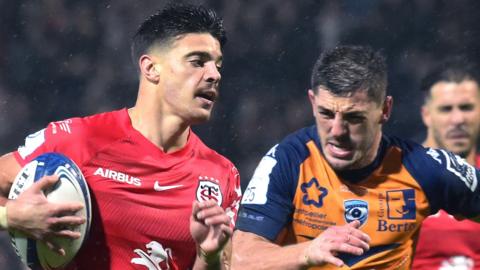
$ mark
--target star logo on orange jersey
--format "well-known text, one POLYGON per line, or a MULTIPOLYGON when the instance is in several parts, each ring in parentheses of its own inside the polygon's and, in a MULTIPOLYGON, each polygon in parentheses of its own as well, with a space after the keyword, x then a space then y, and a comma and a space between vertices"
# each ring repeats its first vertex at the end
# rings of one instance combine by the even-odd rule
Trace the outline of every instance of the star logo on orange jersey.
POLYGON ((301 184, 301 190, 304 194, 302 200, 305 205, 312 205, 318 208, 322 207, 323 205, 323 198, 327 196, 328 192, 328 190, 320 185, 317 179, 316 178, 312 178, 311 180, 306 183, 301 184))

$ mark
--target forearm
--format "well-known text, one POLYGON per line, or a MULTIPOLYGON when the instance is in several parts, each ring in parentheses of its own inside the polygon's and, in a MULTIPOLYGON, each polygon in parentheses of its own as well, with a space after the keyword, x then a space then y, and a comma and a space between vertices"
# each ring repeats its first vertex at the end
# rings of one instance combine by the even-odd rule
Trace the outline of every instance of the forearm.
POLYGON ((234 235, 234 241, 232 257, 232 269, 254 269, 258 270, 275 269, 283 269, 288 270, 305 269, 307 265, 308 259, 303 254, 309 243, 308 242, 304 243, 291 245, 282 247, 267 241, 253 238, 241 232, 236 232, 234 235))
POLYGON ((307 263, 307 259, 302 254, 303 249, 305 248, 305 244, 296 244, 294 245, 281 247, 276 245, 269 247, 265 247, 261 248, 257 246, 252 250, 248 252, 242 252, 234 253, 232 259, 232 269, 254 269, 259 270, 278 269, 291 270, 306 269, 307 263))

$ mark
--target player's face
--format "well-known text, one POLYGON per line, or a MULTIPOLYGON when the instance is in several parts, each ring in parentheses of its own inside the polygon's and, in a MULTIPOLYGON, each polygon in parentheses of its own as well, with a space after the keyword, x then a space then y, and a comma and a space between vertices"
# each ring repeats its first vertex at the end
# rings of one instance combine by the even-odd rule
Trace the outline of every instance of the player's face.
POLYGON ((437 145, 430 145, 433 147, 443 148, 465 157, 476 147, 476 143, 480 126, 480 97, 478 85, 475 81, 465 80, 460 83, 450 82, 439 82, 432 86, 431 91, 431 98, 427 102, 422 109, 422 114, 423 120, 428 129, 428 136, 429 141, 437 145))
POLYGON ((159 95, 161 105, 164 112, 178 116, 184 121, 190 124, 194 124, 204 122, 210 118, 211 112, 219 93, 219 84, 221 77, 220 70, 222 63, 222 56, 221 47, 219 41, 209 34, 187 34, 177 38, 168 48, 163 50, 159 55, 158 67, 160 70, 160 77, 159 84, 160 88, 159 95))
POLYGON ((382 125, 388 118, 390 114, 392 103, 391 97, 387 97, 383 104, 378 104, 370 99, 365 91, 358 91, 348 97, 341 97, 333 95, 329 91, 320 88, 316 94, 311 90, 309 90, 309 97, 311 102, 324 156, 332 167, 337 171, 362 168, 370 164, 375 159, 382 133, 381 130, 382 125))

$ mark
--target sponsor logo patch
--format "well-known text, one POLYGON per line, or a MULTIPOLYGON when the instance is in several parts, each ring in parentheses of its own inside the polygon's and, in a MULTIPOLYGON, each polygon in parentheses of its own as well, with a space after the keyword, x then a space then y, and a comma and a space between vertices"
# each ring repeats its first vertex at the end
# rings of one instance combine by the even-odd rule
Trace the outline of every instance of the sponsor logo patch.
POLYGON ((277 163, 275 156, 276 149, 278 145, 275 145, 262 159, 259 164, 255 170, 254 174, 247 187, 241 201, 242 204, 255 204, 262 205, 267 202, 267 196, 268 188, 270 181, 270 175, 273 169, 277 163))
POLYGON ((453 174, 467 186, 472 192, 476 190, 478 183, 476 172, 475 168, 459 156, 447 151, 440 149, 430 149, 426 152, 429 155, 440 164, 444 164, 446 169, 453 174), (441 160, 442 155, 445 159, 445 164, 441 160))
POLYGON ((317 179, 316 178, 312 178, 311 180, 306 183, 301 184, 301 190, 303 194, 302 200, 305 205, 312 205, 318 208, 322 207, 323 205, 323 200, 328 194, 328 190, 320 185, 317 179))
POLYGON ((56 134, 58 132, 58 128, 59 129, 64 132, 71 134, 72 133, 70 125, 72 122, 72 120, 70 119, 66 119, 68 120, 59 121, 51 123, 52 129, 52 134, 56 134))
POLYGON ((199 202, 210 200, 210 199, 216 201, 220 207, 223 201, 223 196, 220 187, 218 183, 218 180, 212 178, 199 176, 199 181, 200 179, 197 189, 196 193, 196 197, 199 202))
POLYGON ((390 219, 412 220, 416 219, 416 213, 415 192, 412 188, 403 190, 387 191, 386 195, 387 207, 387 217, 390 219))
POLYGON ((366 201, 360 200, 346 200, 345 202, 344 200, 344 205, 345 211, 344 216, 347 223, 353 222, 355 220, 359 220, 362 226, 365 223, 368 217, 368 204, 366 201))
POLYGON ((102 168, 98 168, 94 173, 94 175, 99 175, 105 178, 108 178, 114 180, 118 182, 125 183, 130 185, 141 186, 141 181, 139 178, 133 177, 127 174, 109 169, 102 168))
POLYGON ((160 185, 158 181, 155 181, 154 186, 154 190, 157 191, 162 192, 160 191, 165 191, 178 188, 183 187, 183 185, 170 185, 166 186, 164 185, 160 185))
POLYGON ((477 186, 477 182, 476 171, 474 167, 468 163, 461 157, 450 152, 444 151, 446 150, 441 150, 444 155, 445 155, 446 159, 446 166, 447 170, 451 172, 457 176, 460 180, 464 182, 467 187, 473 192, 477 186))
POLYGON ((135 249, 134 252, 138 257, 131 259, 131 263, 133 264, 145 266, 149 270, 166 270, 171 269, 170 265, 170 261, 172 261, 172 250, 169 248, 165 248, 159 243, 155 241, 152 241, 146 245, 146 251, 139 249, 135 249))

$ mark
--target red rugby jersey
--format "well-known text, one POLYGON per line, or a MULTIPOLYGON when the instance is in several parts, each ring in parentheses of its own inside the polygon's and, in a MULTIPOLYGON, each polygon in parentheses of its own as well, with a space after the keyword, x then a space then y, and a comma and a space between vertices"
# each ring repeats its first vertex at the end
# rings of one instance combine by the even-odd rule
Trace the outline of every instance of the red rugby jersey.
POLYGON ((93 219, 89 237, 68 269, 188 269, 192 267, 196 253, 194 242, 189 233, 189 223, 192 201, 199 200, 215 199, 228 213, 234 222, 241 194, 238 171, 230 161, 208 147, 191 131, 186 145, 180 150, 173 153, 165 153, 133 128, 126 108, 122 110, 99 114, 83 118, 75 118, 51 123, 44 129, 27 137, 24 145, 15 152, 15 156, 20 164, 24 165, 38 155, 47 152, 59 152, 73 159, 82 171, 88 183, 92 198, 93 219))
MULTIPOLYGON (((476 269, 480 269, 480 236, 478 232, 480 231, 480 224, 469 220, 458 221, 452 216, 441 209, 439 212, 429 217, 423 222, 413 262, 412 269, 438 270, 461 269, 467 270, 476 269)), ((476 156, 476 167, 480 169, 480 156, 476 156)))

